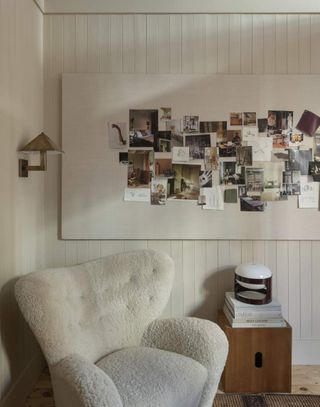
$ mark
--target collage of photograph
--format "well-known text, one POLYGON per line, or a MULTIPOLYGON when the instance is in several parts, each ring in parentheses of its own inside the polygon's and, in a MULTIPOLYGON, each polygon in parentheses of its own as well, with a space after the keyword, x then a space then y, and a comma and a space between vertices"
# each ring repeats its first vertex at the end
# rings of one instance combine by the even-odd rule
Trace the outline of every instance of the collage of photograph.
POLYGON ((285 200, 296 194, 304 202, 303 194, 314 190, 310 182, 320 182, 320 134, 314 135, 312 148, 309 137, 293 127, 294 111, 267 110, 265 117, 259 118, 256 112, 230 112, 227 120, 202 121, 198 114, 176 118, 172 107, 161 107, 157 109, 130 109, 127 122, 108 122, 108 140, 109 148, 126 150, 119 153, 119 162, 127 168, 126 196, 136 196, 127 190, 150 190, 150 205, 166 205, 167 201, 176 200, 193 201, 204 209, 221 209, 221 196, 225 203, 240 203, 239 210, 263 212, 267 203, 285 200))

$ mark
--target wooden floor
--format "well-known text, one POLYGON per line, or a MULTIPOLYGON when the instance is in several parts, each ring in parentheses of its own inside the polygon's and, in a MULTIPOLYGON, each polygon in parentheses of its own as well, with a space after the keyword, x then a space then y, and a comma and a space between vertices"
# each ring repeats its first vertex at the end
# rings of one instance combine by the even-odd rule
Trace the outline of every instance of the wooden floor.
MULTIPOLYGON (((320 366, 293 366, 292 388, 292 392, 298 394, 320 394, 320 366)), ((54 407, 54 404, 52 390, 50 377, 48 369, 46 368, 23 407, 54 407)))

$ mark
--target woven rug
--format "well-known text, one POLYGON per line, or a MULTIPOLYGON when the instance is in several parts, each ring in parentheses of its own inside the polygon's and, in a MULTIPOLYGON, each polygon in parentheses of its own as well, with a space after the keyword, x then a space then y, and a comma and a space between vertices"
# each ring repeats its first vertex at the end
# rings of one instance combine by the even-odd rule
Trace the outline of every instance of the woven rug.
POLYGON ((320 407, 320 395, 304 395, 282 394, 266 394, 256 395, 234 394, 217 394, 213 406, 214 407, 287 407, 320 407))

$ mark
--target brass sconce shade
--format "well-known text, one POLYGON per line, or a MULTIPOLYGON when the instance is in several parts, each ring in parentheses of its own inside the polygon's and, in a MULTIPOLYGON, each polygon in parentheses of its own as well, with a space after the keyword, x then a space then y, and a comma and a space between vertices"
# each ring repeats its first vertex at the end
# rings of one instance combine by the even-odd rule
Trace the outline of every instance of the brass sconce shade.
POLYGON ((43 132, 35 138, 19 151, 28 153, 33 152, 40 152, 40 166, 28 166, 28 160, 24 159, 19 159, 19 177, 28 177, 28 171, 46 171, 47 167, 47 152, 55 153, 60 154, 64 152, 43 132))

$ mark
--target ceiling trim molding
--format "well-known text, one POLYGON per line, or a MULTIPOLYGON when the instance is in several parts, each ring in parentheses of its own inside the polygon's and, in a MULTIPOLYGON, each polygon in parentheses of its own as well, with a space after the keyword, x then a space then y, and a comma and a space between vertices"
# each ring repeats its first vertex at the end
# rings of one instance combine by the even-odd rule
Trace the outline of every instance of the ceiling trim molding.
POLYGON ((43 9, 45 14, 320 14, 320 0, 283 0, 282 1, 276 0, 263 1, 259 0, 223 0, 200 0, 196 2, 192 0, 109 0, 35 0, 33 1, 45 3, 43 9))

